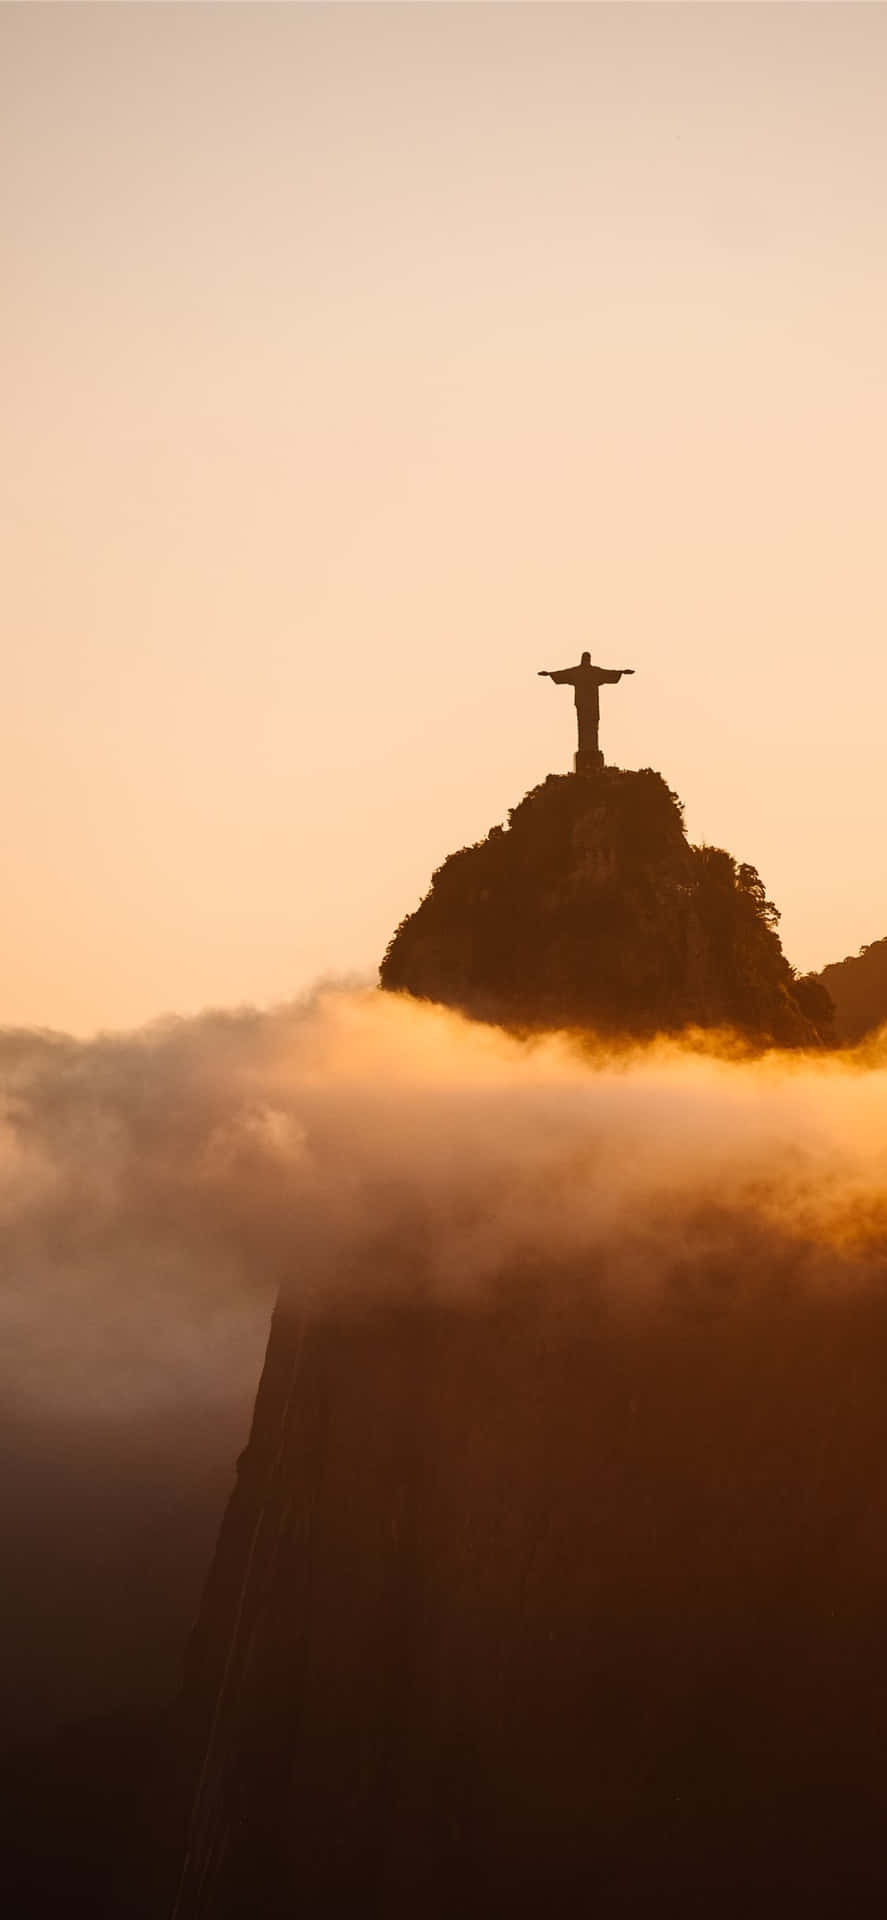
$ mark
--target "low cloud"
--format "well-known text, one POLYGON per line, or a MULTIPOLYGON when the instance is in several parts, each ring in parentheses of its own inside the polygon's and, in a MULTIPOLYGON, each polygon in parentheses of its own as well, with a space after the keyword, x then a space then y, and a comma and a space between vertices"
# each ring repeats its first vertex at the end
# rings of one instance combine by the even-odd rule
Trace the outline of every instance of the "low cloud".
POLYGON ((715 1287, 722 1302, 779 1283, 830 1290, 881 1284, 887 1247, 887 1049, 874 1042, 864 1054, 743 1059, 723 1049, 659 1044, 612 1054, 555 1037, 529 1045, 402 997, 334 990, 276 1012, 215 1014, 85 1043, 45 1035, 7 1034, 0 1042, 0 1241, 3 1251, 1 1390, 8 1404, 68 1420, 78 1409, 124 1421, 181 1400, 223 1398, 280 1285, 310 1312, 328 1312, 352 1296, 423 1292, 473 1303, 519 1270, 636 1312, 647 1302, 715 1287))

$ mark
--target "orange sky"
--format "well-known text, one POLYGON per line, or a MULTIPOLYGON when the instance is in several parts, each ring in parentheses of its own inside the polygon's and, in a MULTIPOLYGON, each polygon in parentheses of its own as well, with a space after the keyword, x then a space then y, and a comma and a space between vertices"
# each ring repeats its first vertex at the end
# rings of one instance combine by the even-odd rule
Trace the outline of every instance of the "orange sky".
POLYGON ((0 1020, 92 1029, 204 1005, 283 998, 324 972, 367 971, 447 850, 484 833, 540 777, 569 767, 574 725, 569 695, 534 677, 589 648, 602 665, 634 664, 637 677, 603 693, 603 746, 617 764, 658 766, 686 801, 689 830, 755 863, 780 906, 789 958, 815 966, 887 933, 882 811, 886 696, 884 514, 887 431, 887 10, 873 6, 73 6, 0 8, 4 430, 2 458, 5 667, 0 764, 6 933, 0 958, 0 1020))

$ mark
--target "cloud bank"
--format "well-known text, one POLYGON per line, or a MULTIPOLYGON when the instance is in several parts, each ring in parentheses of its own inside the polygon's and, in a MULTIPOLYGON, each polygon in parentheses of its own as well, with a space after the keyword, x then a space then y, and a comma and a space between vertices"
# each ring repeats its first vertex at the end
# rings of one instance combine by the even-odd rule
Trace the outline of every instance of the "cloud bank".
POLYGON ((224 1012, 86 1043, 48 1034, 0 1035, 0 1434, 0 1512, 9 1572, 0 1601, 0 1643, 17 1650, 0 1681, 6 1719, 27 1725, 172 1691, 239 1449, 244 1444, 276 1291, 310 1314, 342 1313, 352 1302, 433 1296, 473 1313, 514 1284, 533 1289, 555 1309, 621 1316, 666 1354, 718 1317, 718 1340, 735 1339, 741 1405, 767 1366, 790 1384, 799 1314, 778 1325, 786 1303, 815 1302, 803 1336, 824 1358, 814 1391, 853 1416, 838 1328, 855 1320, 856 1354, 879 1350, 887 1247, 887 1047, 876 1041, 865 1054, 744 1059, 733 1050, 655 1045, 613 1055, 552 1037, 529 1046, 426 1005, 376 992, 331 990, 270 1013, 224 1012))
POLYGON ((215 1014, 85 1043, 49 1035, 7 1034, 0 1043, 0 1242, 3 1272, 0 1388, 7 1403, 69 1417, 79 1406, 123 1420, 189 1396, 212 1400, 238 1365, 244 1339, 281 1285, 311 1312, 326 1311, 351 1295, 423 1291, 472 1303, 521 1270, 604 1295, 618 1308, 716 1287, 722 1301, 774 1285, 828 1289, 881 1285, 887 1244, 887 1048, 876 1043, 863 1055, 746 1059, 667 1044, 598 1055, 557 1036, 529 1046, 443 1011, 390 995, 332 990, 275 1012, 215 1014))

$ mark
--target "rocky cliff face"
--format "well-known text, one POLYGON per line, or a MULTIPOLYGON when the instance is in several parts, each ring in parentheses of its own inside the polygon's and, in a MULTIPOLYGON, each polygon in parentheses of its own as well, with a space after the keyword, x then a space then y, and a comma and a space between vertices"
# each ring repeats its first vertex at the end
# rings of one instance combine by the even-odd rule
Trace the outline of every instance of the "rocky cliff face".
POLYGON ((643 1322, 518 1295, 480 1311, 379 1310, 309 1325, 285 1307, 277 1313, 254 1420, 194 1640, 185 1702, 186 1744, 196 1791, 175 1920, 359 1913, 392 1920, 569 1912, 745 1915, 780 1910, 839 1913, 850 1869, 857 1908, 874 1911, 886 1892, 879 1754, 887 1729, 881 1648, 887 1591, 884 1491, 871 1469, 887 1448, 887 1415, 877 1358, 886 1332, 883 1303, 792 1300, 789 1265, 774 1281, 781 1305, 737 1312, 685 1302, 643 1322))
POLYGON ((732 1027, 753 1041, 790 1046, 819 1045, 829 1034, 828 994, 795 976, 783 954, 776 929, 778 917, 755 870, 718 849, 688 844, 679 804, 658 773, 608 770, 596 778, 552 776, 511 812, 507 829, 494 827, 486 839, 451 856, 438 871, 422 904, 398 927, 381 967, 382 986, 457 1007, 471 1016, 520 1029, 569 1027, 622 1036, 692 1028, 732 1027))
MULTIPOLYGON (((887 1714, 846 1671, 848 1604, 857 1646, 877 1644, 887 1593, 881 1526, 858 1512, 865 1462, 884 1456, 887 1414, 877 1363, 885 1309, 853 1292, 838 1310, 828 1287, 812 1302, 792 1289, 798 1249, 736 1221, 735 1260, 713 1255, 703 1299, 687 1281, 682 1243, 655 1311, 615 1312, 588 1270, 508 1273, 484 1300, 451 1307, 416 1298, 386 1306, 384 1277, 357 1302, 307 1314, 285 1295, 275 1316, 249 1444, 242 1458, 192 1646, 181 1716, 183 1774, 191 1807, 174 1920, 358 1913, 398 1920, 565 1912, 745 1915, 772 1897, 802 1906, 842 1881, 849 1852, 861 1876, 880 1873, 882 1807, 859 1796, 860 1686, 873 1750, 887 1734, 887 1714)), ((609 772, 597 780, 552 778, 515 809, 509 826, 445 863, 420 909, 397 932, 382 966, 382 983, 524 1029, 566 1025, 621 1034, 729 1023, 760 1042, 819 1044, 829 1003, 791 975, 757 874, 716 850, 688 846, 677 803, 658 775, 609 772)), ((720 1215, 709 1195, 698 1226, 705 1247, 720 1215)))

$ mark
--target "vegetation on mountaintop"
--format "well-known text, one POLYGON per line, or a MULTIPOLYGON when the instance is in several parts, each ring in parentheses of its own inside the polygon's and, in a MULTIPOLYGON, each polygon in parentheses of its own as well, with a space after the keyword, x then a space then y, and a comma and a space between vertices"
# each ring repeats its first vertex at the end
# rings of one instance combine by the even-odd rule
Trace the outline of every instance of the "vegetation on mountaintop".
POLYGON ((429 893, 397 930, 382 961, 381 986, 454 1006, 470 1015, 523 1031, 567 1027, 628 1036, 728 1025, 753 1042, 817 1046, 830 1038, 831 1006, 821 982, 797 979, 782 951, 777 929, 779 915, 754 868, 718 848, 688 844, 680 804, 658 772, 608 769, 597 778, 552 775, 510 812, 508 828, 495 827, 485 839, 450 856, 433 876, 429 893))

